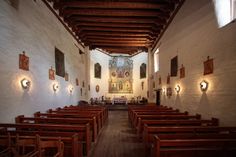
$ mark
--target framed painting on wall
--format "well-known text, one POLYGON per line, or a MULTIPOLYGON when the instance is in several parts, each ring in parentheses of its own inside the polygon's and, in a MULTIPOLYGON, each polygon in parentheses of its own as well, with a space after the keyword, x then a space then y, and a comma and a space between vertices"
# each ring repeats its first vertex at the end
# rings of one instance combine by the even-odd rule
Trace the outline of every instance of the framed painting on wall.
POLYGON ((178 70, 178 56, 175 56, 175 57, 171 59, 171 71, 170 76, 173 77, 177 76, 178 70))
POLYGON ((146 64, 144 63, 142 63, 140 67, 140 79, 145 78, 146 78, 146 64))
POLYGON ((214 69, 213 64, 213 58, 209 59, 211 58, 208 56, 206 61, 204 61, 204 75, 207 75, 213 73, 213 67, 214 69))
POLYGON ((96 85, 95 89, 98 94, 99 91, 99 87, 100 89, 99 85, 96 85))
POLYGON ((65 73, 65 81, 69 81, 69 74, 67 73, 65 73))
POLYGON ((79 81, 77 77, 76 80, 76 86, 79 86, 79 81))
POLYGON ((184 78, 185 76, 185 67, 183 65, 183 63, 180 69, 180 78, 184 78))
POLYGON ((170 75, 168 73, 167 80, 167 84, 170 84, 170 75))
POLYGON ((29 71, 29 57, 25 55, 25 53, 23 50, 23 54, 19 54, 19 69, 20 69, 24 70, 29 71))
POLYGON ((64 57, 64 53, 62 53, 59 49, 55 48, 55 63, 56 71, 56 75, 63 77, 65 77, 65 68, 64 57))
POLYGON ((49 79, 51 80, 55 80, 55 72, 52 67, 49 69, 49 79))
POLYGON ((101 78, 101 65, 98 63, 97 62, 94 66, 94 77, 97 78, 101 78))

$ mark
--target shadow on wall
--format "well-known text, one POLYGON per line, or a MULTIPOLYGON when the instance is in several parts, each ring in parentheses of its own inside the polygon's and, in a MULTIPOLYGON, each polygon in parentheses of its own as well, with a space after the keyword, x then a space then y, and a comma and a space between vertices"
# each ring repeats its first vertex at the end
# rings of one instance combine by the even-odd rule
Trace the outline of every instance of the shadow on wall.
POLYGON ((200 100, 199 104, 198 105, 198 109, 197 107, 196 112, 202 115, 204 116, 202 117, 208 116, 205 118, 211 118, 212 115, 211 110, 212 112, 211 108, 206 92, 203 92, 201 97, 200 100))
POLYGON ((179 94, 177 94, 176 97, 174 104, 175 108, 180 109, 182 109, 182 105, 181 100, 179 94))
POLYGON ((33 113, 30 111, 34 110, 31 108, 36 107, 33 105, 35 105, 32 95, 30 95, 30 93, 26 90, 24 91, 23 91, 20 102, 19 103, 19 107, 17 109, 17 114, 24 114, 29 115, 33 113))
POLYGON ((162 97, 161 101, 161 105, 166 105, 167 101, 166 99, 166 95, 164 94, 162 97))
POLYGON ((19 0, 4 0, 14 8, 17 10, 18 10, 19 6, 19 0))

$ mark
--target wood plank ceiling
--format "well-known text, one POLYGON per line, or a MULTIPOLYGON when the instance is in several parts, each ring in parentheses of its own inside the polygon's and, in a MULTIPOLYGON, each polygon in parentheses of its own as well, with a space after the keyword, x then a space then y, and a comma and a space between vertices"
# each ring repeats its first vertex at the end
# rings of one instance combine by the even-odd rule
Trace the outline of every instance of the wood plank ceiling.
POLYGON ((86 46, 88 46, 92 49, 98 48, 110 53, 118 53, 129 54, 131 55, 141 51, 147 51, 148 48, 153 48, 165 30, 179 8, 183 4, 184 0, 47 0, 48 2, 52 2, 54 10, 59 10, 59 16, 62 17, 75 34, 78 39, 86 46))

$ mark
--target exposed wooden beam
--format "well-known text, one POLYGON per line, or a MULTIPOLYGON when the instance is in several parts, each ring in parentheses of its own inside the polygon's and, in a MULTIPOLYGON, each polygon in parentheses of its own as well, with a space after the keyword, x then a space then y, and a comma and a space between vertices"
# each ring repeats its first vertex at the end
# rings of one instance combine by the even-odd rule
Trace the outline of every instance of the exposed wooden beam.
POLYGON ((139 43, 141 44, 137 43, 139 44, 133 43, 93 43, 89 45, 96 46, 116 46, 120 47, 118 46, 123 47, 148 47, 151 45, 147 44, 139 43))
POLYGON ((150 37, 152 38, 156 35, 146 33, 132 32, 110 32, 102 31, 104 32, 96 31, 84 31, 83 34, 79 34, 79 35, 82 39, 85 36, 92 35, 101 36, 99 35, 104 36, 113 36, 124 37, 128 36, 137 37, 143 36, 141 37, 150 37))
POLYGON ((119 46, 115 45, 98 45, 100 46, 96 45, 91 45, 90 44, 91 48, 95 48, 110 49, 110 48, 117 49, 143 49, 147 47, 143 46, 131 46, 133 47, 128 46, 124 46, 118 45, 119 46))
POLYGON ((179 0, 179 2, 177 6, 169 19, 167 23, 161 32, 160 32, 158 37, 152 46, 152 51, 153 51, 156 45, 160 40, 161 38, 164 34, 168 27, 171 23, 176 15, 183 4, 184 4, 185 0, 179 0))
POLYGON ((112 40, 114 41, 103 39, 92 39, 94 40, 90 39, 89 41, 89 38, 86 42, 94 44, 101 43, 106 43, 117 44, 115 43, 124 44, 145 44, 150 45, 151 43, 152 42, 144 41, 132 41, 122 40, 124 41, 120 40, 112 40))
POLYGON ((85 40, 89 38, 90 38, 105 39, 103 38, 107 39, 111 39, 111 40, 115 38, 126 39, 138 39, 136 40, 141 39, 153 40, 155 39, 154 37, 146 36, 134 36, 130 35, 126 36, 125 35, 121 36, 117 36, 109 34, 100 35, 94 34, 88 34, 85 36, 80 38, 85 40))
POLYGON ((138 49, 126 51, 121 50, 123 49, 120 50, 112 51, 105 49, 107 50, 103 49, 101 50, 104 50, 110 54, 115 54, 113 53, 122 54, 127 54, 131 55, 138 52, 139 50, 138 49))
POLYGON ((126 46, 120 46, 108 45, 110 46, 106 45, 98 45, 100 46, 96 45, 90 45, 90 48, 93 49, 97 48, 106 49, 123 50, 130 49, 130 50, 134 49, 132 50, 136 49, 136 51, 139 50, 146 51, 147 53, 148 49, 149 48, 142 46, 132 46, 134 47, 126 46))
POLYGON ((81 21, 81 22, 73 23, 71 24, 77 26, 75 27, 88 26, 93 26, 108 27, 121 27, 136 28, 150 28, 154 29, 158 28, 162 28, 161 25, 158 26, 154 24, 146 23, 148 24, 142 23, 137 24, 133 23, 118 23, 102 22, 88 22, 81 21))
POLYGON ((162 19, 168 18, 169 16, 169 14, 168 13, 164 13, 156 10, 124 10, 118 9, 120 10, 104 9, 86 9, 80 8, 82 9, 65 9, 62 11, 60 11, 60 14, 64 17, 69 17, 73 15, 86 16, 100 16, 117 17, 158 17, 162 19))
POLYGON ((123 48, 122 49, 112 48, 102 48, 104 49, 111 52, 130 52, 139 50, 136 48, 131 48, 127 49, 123 48))
POLYGON ((93 17, 85 16, 73 16, 75 17, 65 18, 65 20, 69 23, 78 22, 78 23, 82 21, 85 22, 102 22, 119 23, 134 23, 138 24, 140 23, 155 24, 159 25, 161 24, 165 24, 166 22, 166 20, 160 19, 156 17, 157 18, 148 18, 150 17, 145 18, 135 17, 136 18, 128 17, 116 17, 118 18, 110 17, 92 16, 93 17))
POLYGON ((59 16, 56 12, 54 9, 53 11, 53 9, 50 4, 49 4, 47 0, 42 0, 44 3, 48 8, 54 15, 55 17, 56 15, 56 17, 64 27, 71 35, 78 43, 79 44, 84 48, 83 42, 82 44, 76 36, 65 23, 59 16))
POLYGON ((59 9, 59 14, 68 25, 70 29, 76 34, 75 38, 79 41, 81 41, 92 48, 99 48, 104 49, 110 53, 117 53, 136 54, 142 50, 147 51, 147 47, 154 47, 154 42, 158 42, 175 15, 182 0, 137 0, 133 1, 129 0, 128 1, 120 0, 115 1, 113 0, 75 0, 43 0, 52 2, 54 9, 59 9))
POLYGON ((83 27, 77 28, 77 33, 80 33, 84 31, 105 31, 120 32, 138 32, 149 33, 153 33, 153 30, 148 29, 134 28, 127 28, 117 27, 119 28, 111 27, 102 27, 86 26, 88 27, 83 27))
POLYGON ((97 36, 95 37, 86 37, 85 40, 106 40, 121 41, 144 41, 151 42, 151 40, 144 37, 145 38, 141 38, 127 37, 124 38, 120 37, 105 37, 97 36))
POLYGON ((85 1, 73 1, 71 2, 63 2, 59 5, 63 8, 71 7, 76 8, 101 8, 118 9, 156 9, 165 10, 169 10, 169 6, 164 3, 160 4, 156 3, 151 3, 145 2, 147 3, 139 2, 105 2, 97 1, 93 2, 85 1))

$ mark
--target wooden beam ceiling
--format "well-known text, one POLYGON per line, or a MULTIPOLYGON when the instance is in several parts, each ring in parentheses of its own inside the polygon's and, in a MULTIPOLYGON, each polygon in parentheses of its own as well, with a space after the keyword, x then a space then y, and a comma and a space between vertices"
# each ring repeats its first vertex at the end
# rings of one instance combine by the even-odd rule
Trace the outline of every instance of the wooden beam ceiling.
POLYGON ((103 3, 95 1, 91 2, 92 1, 72 1, 70 2, 61 2, 57 3, 57 7, 55 8, 62 8, 62 9, 70 7, 71 8, 88 8, 92 9, 96 8, 105 9, 159 9, 165 11, 171 11, 172 8, 164 3, 152 3, 134 2, 134 0, 131 4, 131 2, 122 2, 116 1, 118 2, 110 1, 112 2, 104 1, 103 3))
POLYGON ((68 25, 77 37, 79 39, 87 46, 91 49, 98 48, 111 53, 121 53, 133 55, 139 51, 147 51, 148 48, 153 48, 157 40, 164 31, 169 23, 169 20, 173 18, 176 8, 180 8, 184 1, 185 0, 98 0, 46 0, 52 3, 55 10, 58 10, 61 17, 68 25))
POLYGON ((74 15, 83 16, 97 16, 114 17, 158 17, 161 19, 165 19, 169 17, 169 14, 164 12, 160 12, 159 10, 147 10, 149 11, 143 10, 121 10, 103 9, 91 9, 93 10, 85 9, 64 9, 64 10, 60 12, 60 16, 61 15, 64 17, 69 17, 74 15))

